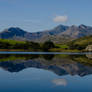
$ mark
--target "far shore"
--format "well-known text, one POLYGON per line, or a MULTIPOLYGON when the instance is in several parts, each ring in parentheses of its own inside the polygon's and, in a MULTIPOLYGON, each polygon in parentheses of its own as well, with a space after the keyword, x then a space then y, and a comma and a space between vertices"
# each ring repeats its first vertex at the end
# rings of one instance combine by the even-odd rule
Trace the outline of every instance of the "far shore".
POLYGON ((60 49, 54 50, 56 49, 51 49, 48 51, 36 50, 30 50, 18 49, 0 49, 0 52, 55 52, 68 53, 83 53, 87 52, 88 53, 90 51, 86 51, 74 50, 64 50, 60 49))

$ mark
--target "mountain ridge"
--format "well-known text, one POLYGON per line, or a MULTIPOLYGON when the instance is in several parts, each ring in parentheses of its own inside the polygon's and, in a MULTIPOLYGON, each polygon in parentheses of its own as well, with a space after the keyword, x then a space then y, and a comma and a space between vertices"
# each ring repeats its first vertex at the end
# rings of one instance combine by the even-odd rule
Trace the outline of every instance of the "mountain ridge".
POLYGON ((78 26, 74 25, 71 26, 59 25, 54 28, 50 30, 46 30, 41 32, 35 32, 31 33, 33 32, 28 32, 24 30, 17 27, 11 27, 7 29, 3 30, 5 31, 0 32, 0 37, 1 39, 5 39, 20 40, 26 40, 39 42, 43 42, 47 40, 51 40, 56 43, 64 42, 67 41, 65 42, 69 41, 82 37, 92 35, 92 28, 91 26, 87 26, 82 24, 78 26))

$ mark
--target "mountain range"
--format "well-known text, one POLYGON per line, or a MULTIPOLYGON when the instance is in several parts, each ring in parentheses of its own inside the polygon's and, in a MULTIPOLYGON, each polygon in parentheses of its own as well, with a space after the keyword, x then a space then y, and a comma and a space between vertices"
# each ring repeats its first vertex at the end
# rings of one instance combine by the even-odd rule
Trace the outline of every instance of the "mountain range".
POLYGON ((47 40, 51 40, 56 43, 65 42, 69 41, 82 37, 92 35, 92 28, 91 26, 87 26, 82 24, 78 26, 74 25, 71 26, 59 25, 56 27, 50 30, 46 30, 39 32, 33 32, 33 33, 25 31, 17 27, 13 27, 6 29, 1 32, 0 33, 0 37, 1 39, 5 39, 20 40, 24 40, 22 41, 26 40, 39 42, 43 42, 47 40))

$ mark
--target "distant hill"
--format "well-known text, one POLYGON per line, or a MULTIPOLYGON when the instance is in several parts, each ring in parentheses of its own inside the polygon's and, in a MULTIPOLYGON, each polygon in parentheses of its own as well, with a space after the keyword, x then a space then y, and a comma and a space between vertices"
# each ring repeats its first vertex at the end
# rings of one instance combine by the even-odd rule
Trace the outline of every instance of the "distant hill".
POLYGON ((28 32, 16 27, 17 28, 13 27, 12 27, 8 29, 6 29, 0 33, 0 38, 5 39, 20 40, 28 40, 32 41, 43 42, 47 40, 51 40, 57 43, 66 42, 82 37, 92 35, 92 28, 91 26, 87 26, 82 24, 78 26, 72 25, 73 26, 68 26, 60 25, 50 30, 46 30, 41 32, 36 32, 32 33, 28 32))

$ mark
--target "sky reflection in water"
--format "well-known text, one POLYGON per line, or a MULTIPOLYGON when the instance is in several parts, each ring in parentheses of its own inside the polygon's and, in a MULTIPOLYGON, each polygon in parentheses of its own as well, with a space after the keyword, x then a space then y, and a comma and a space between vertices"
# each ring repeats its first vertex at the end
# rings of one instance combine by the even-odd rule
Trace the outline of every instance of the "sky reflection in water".
POLYGON ((87 92, 91 92, 92 90, 92 86, 91 88, 92 82, 92 55, 90 54, 85 54, 81 55, 79 54, 75 55, 59 54, 58 55, 52 54, 47 55, 49 54, 43 55, 42 53, 40 54, 35 54, 37 55, 31 54, 0 54, 0 92, 44 92, 62 92, 60 91, 66 92, 70 92, 68 91, 75 92, 82 92, 80 91, 87 92))

